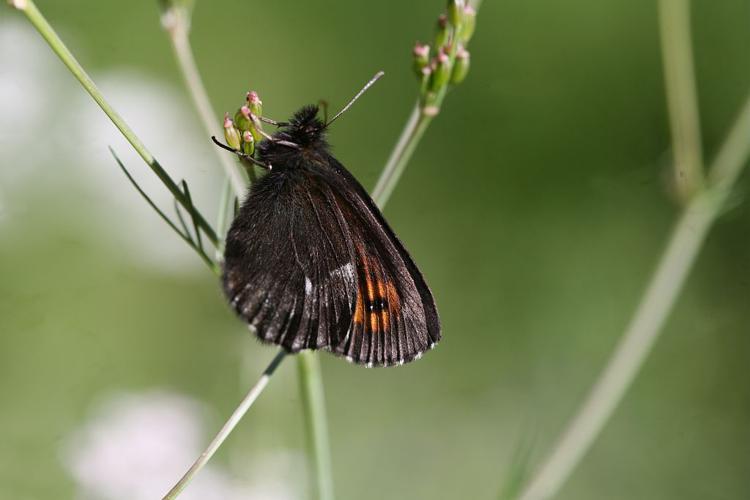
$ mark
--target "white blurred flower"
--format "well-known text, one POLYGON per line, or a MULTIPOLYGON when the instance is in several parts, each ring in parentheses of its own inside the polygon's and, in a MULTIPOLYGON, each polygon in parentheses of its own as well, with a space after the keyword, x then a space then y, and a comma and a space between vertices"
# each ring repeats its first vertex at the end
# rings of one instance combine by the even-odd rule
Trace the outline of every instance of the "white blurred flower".
MULTIPOLYGON (((198 456, 207 441, 203 416, 207 413, 200 403, 187 397, 167 392, 154 391, 149 393, 116 395, 99 405, 88 420, 66 440, 63 449, 63 461, 78 487, 78 498, 88 500, 153 500, 162 497, 181 476, 198 456)), ((241 482, 219 466, 209 464, 202 469, 180 496, 180 500, 238 500, 242 499, 289 500, 300 497, 280 473, 288 472, 291 454, 280 451, 257 462, 264 465, 261 476, 253 466, 244 469, 254 471, 253 477, 241 482)))
MULTIPOLYGON (((39 118, 52 102, 57 89, 55 85, 57 78, 50 78, 50 74, 58 74, 59 68, 54 67, 55 57, 36 33, 25 23, 9 19, 0 20, 0 154, 2 154, 2 168, 0 168, 0 185, 6 185, 28 179, 32 172, 31 163, 43 164, 38 158, 31 159, 27 153, 33 141, 38 140, 40 131, 38 126, 39 118)), ((43 153, 45 149, 41 148, 34 152, 43 153)))
MULTIPOLYGON (((149 266, 163 272, 203 271, 197 258, 143 201, 118 168, 108 149, 112 147, 139 183, 166 213, 173 215, 171 195, 90 97, 77 83, 28 24, 4 18, 0 23, 0 177, 0 206, 4 206, 6 219, 14 212, 23 212, 27 192, 52 191, 66 197, 65 184, 72 180, 88 192, 87 204, 98 203, 99 209, 87 211, 86 217, 96 234, 108 239, 135 263, 149 266)), ((92 75, 105 97, 123 117, 177 183, 184 177, 189 183, 193 200, 209 221, 214 220, 223 173, 211 149, 215 147, 199 125, 197 117, 183 91, 179 88, 136 70, 117 69, 92 75)), ((217 117, 216 133, 221 134, 221 117, 217 117)))

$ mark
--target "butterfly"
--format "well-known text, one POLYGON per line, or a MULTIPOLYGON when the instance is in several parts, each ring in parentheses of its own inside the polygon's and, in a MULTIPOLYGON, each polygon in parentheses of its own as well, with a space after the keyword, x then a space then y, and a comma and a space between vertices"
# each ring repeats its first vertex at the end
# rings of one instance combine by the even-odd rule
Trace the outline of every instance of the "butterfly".
POLYGON ((326 138, 327 127, 361 95, 376 77, 330 121, 320 121, 317 106, 302 107, 272 135, 260 142, 252 160, 269 171, 252 185, 227 233, 222 276, 223 288, 230 305, 263 342, 278 345, 291 354, 306 349, 322 349, 367 367, 400 365, 419 358, 441 339, 440 323, 433 296, 420 271, 367 192, 355 178, 331 153, 326 138))

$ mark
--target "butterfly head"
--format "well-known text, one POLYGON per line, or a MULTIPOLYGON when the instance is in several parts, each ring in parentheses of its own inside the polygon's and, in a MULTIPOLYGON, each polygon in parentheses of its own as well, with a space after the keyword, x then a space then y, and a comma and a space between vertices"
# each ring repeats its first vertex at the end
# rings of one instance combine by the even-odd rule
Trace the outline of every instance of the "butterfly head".
POLYGON ((281 128, 272 138, 268 138, 259 145, 258 150, 261 162, 273 166, 302 158, 309 159, 324 156, 329 147, 325 137, 326 129, 353 105, 352 104, 375 82, 385 74, 381 70, 335 115, 329 120, 321 121, 318 117, 319 107, 314 105, 305 106, 298 110, 287 123, 279 124, 281 128))
POLYGON ((312 147, 325 143, 325 133, 326 125, 317 117, 319 109, 314 105, 309 105, 303 107, 297 111, 276 136, 282 138, 298 145, 303 148, 312 147))

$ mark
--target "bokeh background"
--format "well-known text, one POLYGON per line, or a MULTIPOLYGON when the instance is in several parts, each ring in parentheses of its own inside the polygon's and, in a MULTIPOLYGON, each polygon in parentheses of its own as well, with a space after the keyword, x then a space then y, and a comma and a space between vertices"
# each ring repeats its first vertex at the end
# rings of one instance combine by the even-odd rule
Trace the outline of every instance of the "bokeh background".
MULTIPOLYGON (((432 285, 444 326, 444 341, 421 361, 398 369, 368 370, 322 355, 337 494, 340 499, 496 499, 520 456, 530 452, 533 466, 580 403, 626 325, 678 213, 664 182, 670 156, 655 2, 647 0, 486 0, 479 14, 469 78, 449 95, 442 113, 428 131, 385 213, 432 285)), ((111 144, 145 187, 167 208, 170 198, 20 14, 0 6, 0 498, 24 500, 55 498, 120 499, 155 498, 174 482, 276 352, 255 342, 225 304, 216 281, 184 244, 149 210, 120 173, 106 148, 111 144)), ((747 175, 705 245, 663 336, 621 406, 561 494, 560 499, 737 499, 750 497, 750 388, 747 381, 750 346, 750 213, 747 175)), ((415 39, 429 39, 443 1, 311 2, 197 1, 191 38, 209 93, 218 111, 235 110, 249 88, 260 92, 267 115, 283 119, 301 105, 325 98, 337 109, 379 68, 387 74, 331 131, 336 155, 367 186, 372 186, 417 96, 409 55, 415 39)), ((40 8, 112 102, 172 175, 188 178, 199 207, 215 215, 221 170, 185 93, 154 2, 38 1, 40 8)), ((259 401, 186 498, 306 498, 303 427, 294 360, 286 360, 259 401)), ((706 159, 712 158, 750 87, 750 0, 693 1, 694 44, 706 159)))

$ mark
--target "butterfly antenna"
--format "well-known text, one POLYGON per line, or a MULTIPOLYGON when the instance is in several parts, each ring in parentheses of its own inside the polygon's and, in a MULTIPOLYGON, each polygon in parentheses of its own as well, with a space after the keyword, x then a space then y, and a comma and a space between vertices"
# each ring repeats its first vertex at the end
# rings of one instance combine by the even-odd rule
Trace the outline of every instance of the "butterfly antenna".
POLYGON ((279 127, 283 127, 289 125, 285 122, 280 122, 264 117, 261 116, 257 118, 262 122, 270 124, 279 127))
POLYGON ((347 105, 336 114, 331 120, 326 122, 325 125, 326 127, 332 123, 337 119, 352 106, 357 99, 363 94, 379 79, 384 75, 384 71, 380 71, 374 75, 354 97, 349 101, 347 105))

